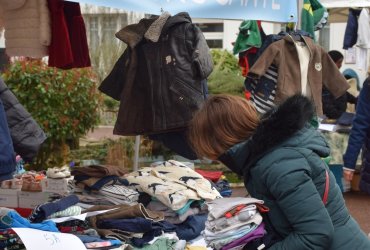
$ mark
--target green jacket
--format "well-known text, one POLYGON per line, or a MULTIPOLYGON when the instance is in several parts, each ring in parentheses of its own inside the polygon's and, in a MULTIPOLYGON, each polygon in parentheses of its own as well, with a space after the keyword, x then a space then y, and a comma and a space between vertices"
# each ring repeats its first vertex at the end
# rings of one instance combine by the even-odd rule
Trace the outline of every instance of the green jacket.
POLYGON ((361 230, 356 222, 350 215, 345 205, 341 191, 336 182, 335 178, 321 158, 329 155, 330 150, 327 143, 321 134, 307 123, 313 115, 314 108, 307 98, 300 96, 293 96, 276 109, 263 117, 260 124, 252 137, 248 140, 234 146, 219 158, 230 168, 240 175, 244 176, 245 186, 252 197, 264 200, 266 205, 271 209, 268 215, 272 224, 276 230, 284 239, 268 249, 302 250, 307 249, 343 250, 352 249, 370 249, 370 241, 361 230), (323 204, 322 197, 324 192, 326 177, 326 171, 329 171, 330 185, 327 204, 323 204))

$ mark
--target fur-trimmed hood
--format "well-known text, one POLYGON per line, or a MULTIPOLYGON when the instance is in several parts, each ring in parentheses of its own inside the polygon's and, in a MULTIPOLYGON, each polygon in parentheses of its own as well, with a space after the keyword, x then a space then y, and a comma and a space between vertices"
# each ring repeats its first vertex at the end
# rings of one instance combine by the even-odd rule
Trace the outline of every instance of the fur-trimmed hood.
POLYGON ((160 16, 156 16, 149 18, 144 18, 139 21, 139 23, 126 26, 115 34, 116 37, 127 44, 130 48, 134 48, 144 38, 145 38, 154 42, 157 42, 160 36, 173 26, 182 23, 191 23, 191 19, 188 13, 184 12, 179 13, 171 17, 169 13, 165 12, 160 16))
POLYGON ((245 141, 235 145, 218 158, 233 171, 239 175, 244 176, 248 175, 249 169, 255 165, 255 163, 277 147, 302 147, 309 148, 322 157, 329 156, 330 150, 325 140, 309 123, 314 115, 314 107, 310 100, 301 95, 296 95, 289 98, 279 106, 273 109, 262 117, 260 123, 252 137, 245 141))

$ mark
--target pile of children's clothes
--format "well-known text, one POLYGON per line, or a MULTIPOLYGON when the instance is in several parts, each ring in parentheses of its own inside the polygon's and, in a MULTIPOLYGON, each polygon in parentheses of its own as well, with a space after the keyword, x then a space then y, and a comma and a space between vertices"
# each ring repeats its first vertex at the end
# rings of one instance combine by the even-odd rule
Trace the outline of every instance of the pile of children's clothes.
POLYGON ((15 209, 0 208, 0 229, 9 234, 0 238, 0 243, 8 249, 24 249, 23 244, 27 247, 27 242, 23 242, 17 237, 12 237, 13 233, 7 230, 19 227, 72 234, 79 238, 87 249, 134 249, 138 248, 151 249, 184 249, 191 246, 190 242, 200 236, 205 227, 208 214, 206 203, 222 197, 215 187, 206 179, 185 164, 175 161, 168 161, 152 164, 151 166, 125 175, 114 167, 99 165, 72 168, 71 172, 79 188, 74 188, 73 192, 35 207, 27 220, 19 215, 15 209))
POLYGON ((263 204, 263 201, 257 199, 236 197, 234 198, 226 198, 218 199, 213 201, 207 202, 208 212, 208 218, 206 222, 206 227, 203 233, 205 240, 210 247, 218 250, 241 249, 249 243, 257 239, 262 238, 265 234, 265 230, 263 220, 260 212, 269 211, 263 204))
POLYGON ((224 175, 222 171, 212 171, 208 170, 196 169, 195 171, 211 182, 220 193, 222 197, 230 197, 232 194, 232 190, 229 182, 224 175))

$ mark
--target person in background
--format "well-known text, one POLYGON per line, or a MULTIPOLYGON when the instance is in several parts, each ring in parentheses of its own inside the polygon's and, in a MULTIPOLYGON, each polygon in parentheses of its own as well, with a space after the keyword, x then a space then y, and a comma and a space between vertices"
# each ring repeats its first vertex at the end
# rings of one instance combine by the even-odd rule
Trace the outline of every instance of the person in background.
MULTIPOLYGON (((329 90, 324 87, 323 88, 322 94, 323 112, 324 114, 327 118, 332 119, 337 119, 346 111, 347 107, 347 102, 349 103, 356 104, 358 99, 348 92, 342 96, 336 99, 329 91, 329 90)), ((344 57, 343 54, 338 51, 334 50, 328 52, 329 55, 336 65, 337 65, 338 69, 340 69, 342 65, 344 57)))
POLYGON ((370 195, 370 77, 368 77, 363 84, 363 86, 360 92, 356 109, 356 113, 353 121, 347 148, 345 153, 343 157, 344 166, 343 173, 345 180, 350 181, 353 179, 353 175, 355 170, 357 158, 362 147, 362 163, 361 178, 359 187, 361 191, 365 192, 370 195))
POLYGON ((260 118, 252 103, 241 97, 226 95, 215 95, 208 98, 200 109, 195 114, 190 124, 189 137, 192 145, 199 158, 205 157, 212 160, 218 160, 225 164, 232 171, 243 177, 245 186, 251 196, 258 199, 264 200, 264 204, 269 208, 268 216, 271 227, 267 228, 267 232, 272 234, 270 228, 274 228, 276 232, 282 239, 268 247, 269 250, 284 249, 306 249, 345 250, 350 249, 357 250, 370 249, 370 241, 350 214, 346 207, 341 191, 336 183, 335 178, 321 158, 329 155, 330 150, 324 138, 309 122, 314 115, 314 107, 310 100, 303 96, 299 95, 292 96, 260 118))

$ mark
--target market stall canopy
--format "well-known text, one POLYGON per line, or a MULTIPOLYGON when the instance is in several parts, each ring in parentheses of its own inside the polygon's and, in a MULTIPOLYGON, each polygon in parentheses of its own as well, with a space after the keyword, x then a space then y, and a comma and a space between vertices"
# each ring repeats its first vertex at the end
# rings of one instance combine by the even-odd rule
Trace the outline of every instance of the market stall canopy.
POLYGON ((370 0, 321 0, 322 5, 326 7, 329 11, 329 21, 330 23, 341 22, 347 22, 348 12, 349 8, 357 8, 370 7, 370 0))
POLYGON ((150 14, 160 14, 161 10, 170 12, 172 14, 185 11, 195 18, 209 18, 245 20, 243 19, 268 21, 275 22, 295 22, 297 19, 297 1, 287 0, 80 0, 75 2, 77 2, 122 9, 150 14))

